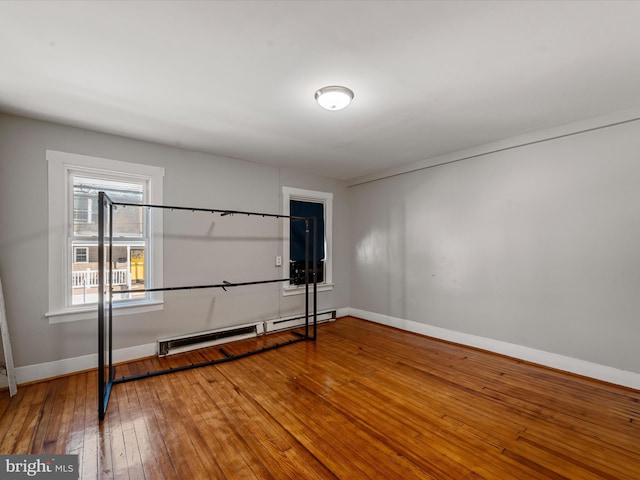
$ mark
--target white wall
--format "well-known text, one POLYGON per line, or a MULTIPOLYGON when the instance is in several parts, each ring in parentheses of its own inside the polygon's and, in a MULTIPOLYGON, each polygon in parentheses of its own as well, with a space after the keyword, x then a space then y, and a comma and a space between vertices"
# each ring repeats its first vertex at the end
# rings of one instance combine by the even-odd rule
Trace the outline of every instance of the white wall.
MULTIPOLYGON (((640 124, 635 122, 400 175, 347 188, 343 182, 286 169, 279 169, 0 113, 0 262, 16 366, 40 374, 46 364, 50 376, 93 362, 97 342, 96 321, 50 324, 47 318, 47 164, 44 150, 50 149, 165 167, 165 203, 170 204, 280 212, 282 186, 334 192, 334 291, 319 294, 320 308, 344 307, 488 339, 640 373, 640 355, 635 343, 640 336, 640 257, 638 250, 640 243, 640 124)), ((281 252, 280 227, 255 224, 241 233, 243 242, 251 246, 249 262, 238 267, 237 234, 225 229, 226 240, 215 236, 223 230, 220 218, 202 220, 190 215, 165 217, 165 285, 224 279, 232 281, 263 275, 274 278, 280 275, 272 260, 281 252), (188 271, 181 257, 186 254, 199 259, 199 269, 188 271)), ((282 297, 276 284, 262 288, 225 292, 203 291, 165 294, 165 311, 116 318, 116 348, 132 350, 167 335, 289 314, 301 308, 302 297, 282 297)))
POLYGON ((640 122, 629 123, 425 169, 350 187, 352 214, 351 306, 357 309, 592 362, 632 372, 640 372, 640 322, 637 317, 640 310, 640 122))
MULTIPOLYGON (((31 366, 54 365, 47 371, 51 376, 93 360, 97 347, 97 320, 50 324, 45 315, 48 308, 47 261, 48 256, 47 173, 45 150, 49 149, 156 166, 165 167, 164 204, 281 213, 281 184, 293 187, 333 191, 335 209, 345 211, 346 187, 344 183, 313 176, 306 176, 248 162, 185 150, 16 116, 0 114, 0 272, 2 276, 16 367, 24 369, 31 366)), ((251 217, 224 217, 189 213, 165 213, 164 286, 280 278, 280 271, 275 265, 275 256, 281 253, 281 228, 277 221, 251 217)), ((114 348, 125 349, 152 343, 165 336, 273 318, 303 310, 303 296, 283 299, 279 283, 227 290, 195 290, 184 292, 166 292, 164 311, 114 317, 114 348)), ((326 308, 348 307, 348 241, 343 227, 335 254, 342 261, 334 266, 336 290, 319 294, 319 303, 326 308)), ((345 226, 346 216, 337 214, 337 224, 345 226)))

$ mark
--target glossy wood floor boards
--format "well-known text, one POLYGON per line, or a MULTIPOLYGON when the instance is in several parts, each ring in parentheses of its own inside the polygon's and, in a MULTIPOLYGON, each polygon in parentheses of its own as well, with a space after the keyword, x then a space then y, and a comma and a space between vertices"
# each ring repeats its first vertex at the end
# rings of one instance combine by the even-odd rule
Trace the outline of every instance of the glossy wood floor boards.
MULTIPOLYGON (((97 422, 96 371, 21 387, 16 398, 0 391, 0 453, 78 453, 82 479, 334 479, 583 479, 640 479, 640 392, 634 391, 546 369, 501 356, 439 341, 348 317, 319 327, 318 342, 303 342, 228 363, 115 385, 105 421, 97 422)), ((160 359, 150 358, 117 367, 117 376, 135 374, 222 357, 218 348, 210 348, 160 359)), ((233 354, 292 338, 287 332, 227 345, 225 349, 233 354)))

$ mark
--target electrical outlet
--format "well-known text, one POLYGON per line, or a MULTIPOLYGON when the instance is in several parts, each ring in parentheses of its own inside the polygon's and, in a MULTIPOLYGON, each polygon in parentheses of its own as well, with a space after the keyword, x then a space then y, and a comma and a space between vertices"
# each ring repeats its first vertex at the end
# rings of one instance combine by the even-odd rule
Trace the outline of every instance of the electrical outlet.
POLYGON ((279 267, 282 266, 282 256, 276 256, 275 259, 275 266, 279 267))

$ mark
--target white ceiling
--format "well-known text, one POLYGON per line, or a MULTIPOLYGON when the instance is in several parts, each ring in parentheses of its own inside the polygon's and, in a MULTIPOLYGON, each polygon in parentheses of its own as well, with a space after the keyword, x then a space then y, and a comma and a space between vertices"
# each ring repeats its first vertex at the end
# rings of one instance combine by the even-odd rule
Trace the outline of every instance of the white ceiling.
POLYGON ((0 2, 0 110, 9 112, 281 167, 296 167, 309 172, 347 180, 459 150, 587 118, 640 106, 640 2, 586 1, 485 1, 375 2, 371 1, 143 2, 6 2, 0 2), (336 84, 346 85, 356 93, 352 105, 339 112, 324 111, 312 99, 316 88, 336 84))

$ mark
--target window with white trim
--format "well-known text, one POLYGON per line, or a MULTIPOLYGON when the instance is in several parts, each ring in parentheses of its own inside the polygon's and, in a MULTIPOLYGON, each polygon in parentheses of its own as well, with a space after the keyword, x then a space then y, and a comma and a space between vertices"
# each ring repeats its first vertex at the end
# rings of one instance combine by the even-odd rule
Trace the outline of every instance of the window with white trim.
POLYGON ((89 263, 89 246, 75 246, 74 249, 74 263, 89 263))
MULTIPOLYGON (((51 323, 94 318, 97 301, 98 273, 98 191, 105 191, 115 202, 162 204, 163 168, 49 150, 46 153, 49 173, 49 308, 47 314, 51 323)), ((141 290, 162 284, 162 215, 153 214, 151 209, 140 207, 118 207, 113 214, 114 308, 122 309, 121 313, 134 313, 160 309, 162 305, 162 295, 158 293, 140 292, 117 294, 118 290, 141 290)))
MULTIPOLYGON (((316 247, 316 259, 309 259, 316 262, 316 267, 319 291, 329 290, 333 289, 332 274, 332 211, 333 193, 287 187, 283 187, 283 215, 291 216, 317 217, 317 229, 318 235, 316 247)), ((283 263, 283 278, 289 278, 293 280, 283 284, 283 295, 289 295, 300 294, 304 293, 304 281, 299 281, 305 277, 303 255, 301 251, 304 247, 304 237, 300 229, 304 227, 302 222, 285 221, 283 225, 283 255, 285 259, 283 263)), ((310 258, 314 253, 309 251, 310 258)))

